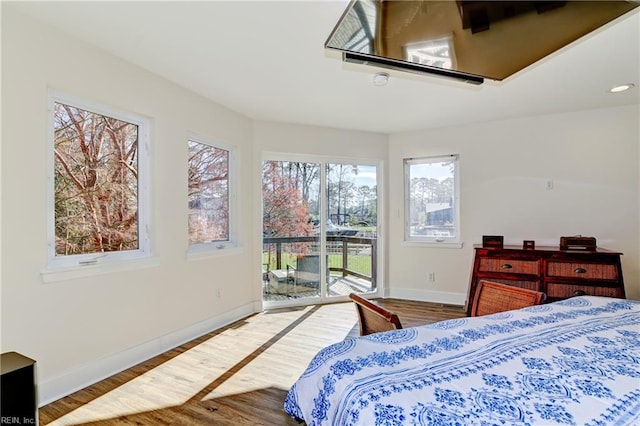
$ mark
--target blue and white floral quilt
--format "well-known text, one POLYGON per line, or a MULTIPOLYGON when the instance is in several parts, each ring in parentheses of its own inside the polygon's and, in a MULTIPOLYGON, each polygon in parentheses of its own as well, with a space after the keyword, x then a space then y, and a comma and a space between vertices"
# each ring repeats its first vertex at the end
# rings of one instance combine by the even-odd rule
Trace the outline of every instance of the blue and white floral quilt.
POLYGON ((424 326, 347 339, 320 351, 290 390, 285 401, 285 412, 311 426, 382 425, 616 425, 640 425, 640 301, 584 296, 558 302, 482 317, 455 319, 424 326))

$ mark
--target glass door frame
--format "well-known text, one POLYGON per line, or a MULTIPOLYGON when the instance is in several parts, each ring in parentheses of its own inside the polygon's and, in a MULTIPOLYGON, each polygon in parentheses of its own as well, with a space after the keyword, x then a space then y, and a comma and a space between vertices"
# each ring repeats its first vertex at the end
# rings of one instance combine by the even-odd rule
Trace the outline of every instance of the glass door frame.
MULTIPOLYGON (((259 162, 260 166, 260 182, 262 182, 262 167, 265 161, 313 163, 320 165, 320 195, 319 199, 320 221, 320 231, 319 235, 320 247, 319 253, 321 262, 320 273, 320 297, 307 297, 283 300, 265 300, 261 291, 261 300, 263 309, 271 309, 303 306, 349 301, 348 295, 334 296, 329 296, 327 277, 328 265, 327 256, 326 242, 327 220, 327 164, 339 164, 369 166, 376 168, 376 208, 377 212, 376 235, 376 246, 377 258, 375 275, 376 279, 376 289, 371 292, 366 292, 367 296, 379 297, 384 294, 384 263, 383 222, 380 218, 384 218, 383 203, 383 160, 373 159, 278 153, 274 152, 263 152, 259 162)), ((260 250, 260 259, 262 259, 263 244, 262 240, 263 204, 262 183, 260 189, 260 233, 261 237, 260 250)))

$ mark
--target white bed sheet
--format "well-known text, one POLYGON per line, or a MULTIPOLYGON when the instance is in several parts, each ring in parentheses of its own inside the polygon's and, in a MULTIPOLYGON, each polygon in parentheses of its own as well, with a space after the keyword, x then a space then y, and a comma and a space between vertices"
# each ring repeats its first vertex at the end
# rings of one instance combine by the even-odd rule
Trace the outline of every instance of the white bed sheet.
POLYGON ((285 412, 312 425, 556 425, 640 425, 640 301, 583 296, 558 302, 482 317, 455 319, 424 326, 347 339, 320 351, 290 390, 285 401, 285 412))

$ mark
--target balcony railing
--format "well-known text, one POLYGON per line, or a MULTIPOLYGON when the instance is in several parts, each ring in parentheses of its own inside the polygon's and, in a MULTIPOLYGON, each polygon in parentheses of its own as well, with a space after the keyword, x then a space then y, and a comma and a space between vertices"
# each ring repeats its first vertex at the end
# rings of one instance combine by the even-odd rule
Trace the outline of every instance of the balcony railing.
MULTIPOLYGON (((327 235, 326 240, 326 251, 328 267, 328 271, 331 277, 344 277, 353 276, 370 282, 371 289, 376 289, 377 253, 376 237, 367 237, 332 235, 327 235)), ((317 256, 320 252, 321 240, 316 236, 305 236, 301 237, 263 237, 263 261, 266 273, 273 270, 280 271, 297 267, 298 258, 308 256, 317 256)))

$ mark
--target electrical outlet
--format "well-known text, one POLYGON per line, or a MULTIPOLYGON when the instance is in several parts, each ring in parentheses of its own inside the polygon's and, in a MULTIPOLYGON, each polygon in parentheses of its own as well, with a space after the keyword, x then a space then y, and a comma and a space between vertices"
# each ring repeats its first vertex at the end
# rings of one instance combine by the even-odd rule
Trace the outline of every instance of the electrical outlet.
POLYGON ((429 272, 428 275, 428 281, 431 282, 435 282, 435 272, 429 272))

